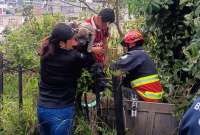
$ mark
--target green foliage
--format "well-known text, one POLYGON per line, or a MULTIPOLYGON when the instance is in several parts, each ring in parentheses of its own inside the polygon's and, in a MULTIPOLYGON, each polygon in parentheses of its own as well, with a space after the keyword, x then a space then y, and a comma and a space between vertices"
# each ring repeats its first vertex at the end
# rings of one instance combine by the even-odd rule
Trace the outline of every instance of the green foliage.
POLYGON ((152 0, 150 4, 147 9, 146 24, 148 33, 147 37, 152 37, 148 39, 148 48, 151 54, 158 66, 159 73, 161 74, 162 83, 164 84, 166 93, 165 94, 166 100, 171 103, 179 104, 183 108, 179 108, 179 114, 183 113, 189 103, 190 105, 191 99, 188 94, 193 83, 195 78, 199 78, 200 65, 199 60, 200 52, 200 48, 199 44, 200 38, 199 23, 200 25, 199 14, 199 1, 195 0, 194 1, 188 0, 182 0, 178 1, 174 0, 152 0), (183 99, 187 99, 186 98, 190 99, 188 103, 183 102, 183 99))
POLYGON ((91 90, 91 86, 93 82, 91 74, 86 70, 83 70, 82 74, 78 81, 77 89, 77 93, 87 92, 91 90))
POLYGON ((22 15, 25 17, 25 21, 28 21, 34 18, 33 13, 33 6, 32 5, 28 5, 23 7, 23 11, 22 15))
MULTIPOLYGON (((179 3, 174 3, 170 0, 161 1, 157 0, 153 0, 149 6, 147 11, 148 11, 149 16, 147 16, 147 27, 148 25, 150 31, 154 31, 156 33, 157 39, 157 43, 155 46, 151 46, 151 52, 155 57, 155 55, 160 57, 157 57, 156 61, 160 67, 160 71, 163 75, 163 81, 164 80, 168 81, 164 84, 179 84, 183 83, 181 77, 179 73, 182 73, 182 67, 184 64, 185 58, 182 51, 182 47, 185 45, 189 44, 190 38, 187 34, 191 34, 191 33, 187 28, 187 27, 184 23, 184 16, 185 16, 184 12, 181 12, 182 10, 178 4, 179 3)), ((168 86, 167 88, 170 92, 176 88, 172 86, 168 86)))
POLYGON ((140 16, 144 16, 145 12, 146 9, 149 3, 149 0, 125 0, 127 5, 128 9, 129 16, 134 15, 136 17, 140 16))
POLYGON ((5 57, 11 61, 14 62, 13 65, 14 66, 21 64, 26 67, 29 68, 33 68, 38 67, 39 62, 39 58, 37 54, 37 50, 42 39, 46 36, 48 36, 53 27, 56 23, 60 21, 64 21, 64 19, 62 16, 58 15, 50 16, 52 15, 44 15, 43 17, 39 18, 34 18, 29 21, 27 21, 24 25, 17 29, 8 33, 9 34, 5 36, 7 41, 2 47, 3 52, 5 53, 5 57))
POLYGON ((142 29, 145 25, 144 17, 141 16, 135 19, 130 20, 124 23, 123 28, 123 29, 125 33, 129 31, 129 30, 136 29, 142 30, 142 29))
POLYGON ((20 111, 18 107, 19 107, 18 100, 18 79, 16 74, 12 73, 7 73, 5 74, 4 75, 4 89, 3 106, 3 110, 0 111, 0 122, 1 120, 0 129, 0 134, 3 135, 16 135, 14 134, 21 135, 30 135, 34 133, 37 126, 36 113, 36 109, 37 95, 38 79, 37 75, 29 74, 24 74, 23 79, 23 102, 24 100, 23 110, 20 111))
MULTIPOLYGON (((96 134, 93 132, 96 132, 96 129, 93 128, 97 128, 95 126, 96 126, 98 125, 89 125, 91 124, 87 121, 85 119, 82 115, 80 115, 76 117, 76 126, 77 124, 74 134, 77 135, 92 135, 96 134), (90 126, 94 126, 93 127, 92 127, 90 126)), ((109 128, 108 125, 107 125, 104 123, 102 123, 102 127, 97 127, 98 130, 98 131, 102 132, 103 135, 114 135, 118 134, 116 132, 116 130, 109 128)), ((93 124, 95 124, 94 122, 93 124)))
POLYGON ((83 116, 81 116, 77 117, 76 121, 77 120, 76 124, 77 124, 74 134, 77 135, 92 135, 92 130, 89 125, 88 121, 85 120, 83 116))
POLYGON ((194 10, 185 16, 186 22, 185 20, 186 25, 190 26, 194 32, 194 34, 191 40, 190 45, 184 48, 184 54, 186 55, 187 61, 187 66, 184 70, 188 72, 191 72, 194 77, 196 78, 200 78, 200 18, 199 20, 200 14, 200 2, 196 0, 192 3, 189 1, 183 1, 186 3, 182 3, 182 5, 185 4, 193 8, 193 9, 194 10))

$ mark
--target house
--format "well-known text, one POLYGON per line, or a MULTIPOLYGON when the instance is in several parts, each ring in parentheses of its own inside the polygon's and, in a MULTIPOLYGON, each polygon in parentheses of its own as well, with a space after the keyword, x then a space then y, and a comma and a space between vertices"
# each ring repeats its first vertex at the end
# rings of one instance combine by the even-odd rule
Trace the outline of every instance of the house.
POLYGON ((5 4, 0 4, 0 16, 3 15, 7 14, 6 13, 7 5, 5 4))
POLYGON ((5 3, 9 6, 16 7, 17 5, 17 0, 6 0, 6 2, 5 3))
MULTIPOLYGON (((37 16, 41 15, 45 13, 55 14, 56 13, 60 13, 66 16, 71 17, 78 17, 80 13, 86 10, 87 8, 83 3, 79 2, 79 0, 45 0, 24 0, 23 3, 25 5, 32 5, 33 7, 33 14, 37 16)), ((88 4, 92 9, 96 9, 102 2, 105 2, 105 0, 87 0, 85 1, 89 3, 88 4), (95 1, 97 2, 94 2, 95 1)))
POLYGON ((0 18, 0 27, 5 27, 3 28, 7 27, 16 28, 23 24, 24 20, 24 17, 20 16, 12 15, 1 15, 0 18))

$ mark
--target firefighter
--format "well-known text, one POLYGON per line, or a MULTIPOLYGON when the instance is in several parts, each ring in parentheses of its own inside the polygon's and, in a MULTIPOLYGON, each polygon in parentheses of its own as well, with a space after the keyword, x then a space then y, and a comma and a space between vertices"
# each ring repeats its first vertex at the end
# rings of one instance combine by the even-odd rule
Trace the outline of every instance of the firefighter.
POLYGON ((179 131, 179 135, 199 135, 200 133, 200 96, 192 105, 187 111, 184 115, 183 118, 180 123, 179 131))
POLYGON ((134 91, 138 96, 139 99, 144 101, 151 102, 160 102, 162 97, 163 89, 159 79, 158 76, 155 65, 148 55, 144 50, 142 46, 144 42, 144 39, 141 33, 137 30, 132 30, 127 33, 123 38, 122 43, 121 41, 122 46, 126 48, 128 52, 120 58, 117 62, 110 66, 113 68, 117 70, 122 70, 120 71, 126 72, 126 76, 123 81, 124 85, 129 87, 134 90, 134 91))
MULTIPOLYGON (((182 119, 179 126, 179 135, 199 135, 200 131, 200 97, 198 97, 193 103, 189 109, 187 110, 182 119)), ((200 79, 196 79, 195 83, 192 87, 190 93, 191 94, 193 95, 197 93, 200 88, 200 79)))

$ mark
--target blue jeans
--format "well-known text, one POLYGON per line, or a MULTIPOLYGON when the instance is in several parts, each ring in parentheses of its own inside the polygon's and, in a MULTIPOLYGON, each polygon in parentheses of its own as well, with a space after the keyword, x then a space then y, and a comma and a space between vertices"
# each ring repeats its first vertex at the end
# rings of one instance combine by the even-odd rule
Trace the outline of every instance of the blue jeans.
POLYGON ((37 108, 37 112, 39 124, 40 135, 72 135, 73 128, 73 124, 75 112, 75 107, 73 106, 71 106, 63 108, 49 108, 38 106, 37 108))

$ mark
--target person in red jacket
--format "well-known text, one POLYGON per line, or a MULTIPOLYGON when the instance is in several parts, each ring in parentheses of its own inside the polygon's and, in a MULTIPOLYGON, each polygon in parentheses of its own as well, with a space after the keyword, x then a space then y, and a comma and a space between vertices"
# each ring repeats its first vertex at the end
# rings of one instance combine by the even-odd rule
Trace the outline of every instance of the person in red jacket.
POLYGON ((136 30, 132 30, 125 35, 122 42, 122 46, 126 48, 127 48, 128 52, 124 55, 115 63, 111 66, 115 69, 118 69, 127 73, 125 78, 123 82, 123 84, 132 88, 141 100, 149 102, 160 102, 162 97, 163 89, 158 76, 155 65, 148 55, 144 50, 141 45, 145 42, 144 41, 142 34, 138 31, 136 30))
POLYGON ((97 62, 102 64, 103 66, 107 64, 108 60, 108 56, 107 53, 108 49, 107 42, 109 35, 109 30, 108 26, 115 21, 115 15, 113 10, 109 8, 104 8, 106 9, 102 9, 97 16, 93 16, 90 18, 85 20, 83 24, 81 25, 91 25, 92 27, 95 31, 94 36, 95 36, 94 41, 92 47, 92 52, 96 53, 95 54, 96 60, 97 62))

